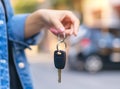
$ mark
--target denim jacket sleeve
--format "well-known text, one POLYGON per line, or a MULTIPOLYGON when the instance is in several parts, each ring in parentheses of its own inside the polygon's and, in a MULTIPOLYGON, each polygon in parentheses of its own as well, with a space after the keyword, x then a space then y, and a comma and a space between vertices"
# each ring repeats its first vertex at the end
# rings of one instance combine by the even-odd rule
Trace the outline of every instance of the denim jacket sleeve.
POLYGON ((25 30, 25 23, 26 19, 29 14, 22 14, 20 15, 16 15, 11 18, 8 22, 7 27, 8 25, 8 30, 9 40, 13 41, 16 45, 14 45, 18 48, 16 49, 23 49, 27 47, 28 49, 29 47, 29 45, 33 45, 39 43, 40 41, 43 37, 44 32, 41 32, 37 34, 26 40, 25 39, 25 32, 24 34, 25 30))

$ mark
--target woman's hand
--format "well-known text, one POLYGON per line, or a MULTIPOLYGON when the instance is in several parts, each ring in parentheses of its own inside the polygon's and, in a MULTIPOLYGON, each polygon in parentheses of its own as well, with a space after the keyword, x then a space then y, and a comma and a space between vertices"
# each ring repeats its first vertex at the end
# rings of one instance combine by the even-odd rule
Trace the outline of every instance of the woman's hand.
POLYGON ((59 34, 63 35, 64 34, 68 35, 66 36, 74 34, 76 36, 78 31, 79 25, 79 21, 77 17, 70 11, 64 10, 52 10, 42 9, 40 10, 39 10, 29 15, 26 21, 25 30, 25 37, 28 38, 37 33, 40 32, 41 29, 44 28, 50 29, 51 32, 56 35, 59 34))

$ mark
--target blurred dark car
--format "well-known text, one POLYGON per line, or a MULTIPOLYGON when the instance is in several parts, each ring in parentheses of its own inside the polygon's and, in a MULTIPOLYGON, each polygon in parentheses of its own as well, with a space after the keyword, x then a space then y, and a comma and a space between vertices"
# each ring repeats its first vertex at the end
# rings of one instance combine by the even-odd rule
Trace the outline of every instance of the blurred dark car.
POLYGON ((93 72, 97 72, 101 70, 102 69, 120 69, 120 30, 116 29, 109 29, 109 31, 107 32, 103 32, 101 29, 97 28, 90 28, 84 25, 82 25, 81 27, 80 25, 80 30, 77 37, 71 37, 70 44, 71 42, 71 46, 68 55, 68 60, 69 68, 72 69, 82 70, 85 69, 86 71, 93 72))

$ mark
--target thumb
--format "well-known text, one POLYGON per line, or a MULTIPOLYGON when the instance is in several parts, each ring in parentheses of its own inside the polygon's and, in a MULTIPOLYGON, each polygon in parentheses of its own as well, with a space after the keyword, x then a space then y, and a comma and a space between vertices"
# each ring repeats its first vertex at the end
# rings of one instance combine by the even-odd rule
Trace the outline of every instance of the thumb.
POLYGON ((61 22, 56 18, 54 18, 50 21, 52 21, 52 24, 54 28, 59 32, 57 33, 61 33, 65 31, 65 29, 61 22))

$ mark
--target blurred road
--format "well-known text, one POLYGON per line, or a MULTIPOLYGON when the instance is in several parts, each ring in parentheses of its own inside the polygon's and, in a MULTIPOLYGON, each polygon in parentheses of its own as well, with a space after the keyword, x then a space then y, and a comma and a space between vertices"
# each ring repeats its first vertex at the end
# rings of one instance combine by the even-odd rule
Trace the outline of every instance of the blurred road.
POLYGON ((63 70, 62 75, 62 83, 60 84, 58 84, 57 79, 57 71, 54 67, 53 63, 53 59, 51 55, 50 57, 50 54, 46 54, 42 53, 36 54, 31 53, 27 54, 29 61, 31 65, 31 70, 33 81, 33 82, 35 89, 120 89, 120 71, 103 71, 99 73, 95 74, 91 74, 83 72, 71 71, 67 69, 67 68, 63 70))

